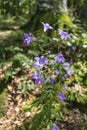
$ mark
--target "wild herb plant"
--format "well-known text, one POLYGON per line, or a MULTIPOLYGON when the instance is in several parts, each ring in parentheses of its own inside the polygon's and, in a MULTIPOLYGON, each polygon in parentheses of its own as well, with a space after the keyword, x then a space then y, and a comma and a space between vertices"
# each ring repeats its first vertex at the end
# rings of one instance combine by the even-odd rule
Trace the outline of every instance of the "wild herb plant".
POLYGON ((31 111, 34 109, 39 109, 34 117, 29 122, 29 130, 37 130, 41 129, 46 130, 59 130, 58 121, 63 119, 64 112, 66 111, 66 108, 68 101, 86 102, 85 93, 86 95, 87 91, 83 93, 80 86, 82 86, 86 88, 87 84, 87 81, 85 77, 87 76, 87 67, 86 62, 83 61, 86 60, 87 53, 86 52, 86 44, 87 38, 86 33, 81 34, 81 33, 74 30, 75 29, 66 31, 61 29, 56 30, 47 23, 45 23, 41 22, 42 26, 44 27, 42 32, 39 34, 40 31, 34 32, 33 34, 29 32, 30 33, 24 33, 24 43, 22 49, 20 48, 16 48, 16 50, 11 59, 12 65, 5 70, 4 71, 5 76, 5 80, 9 80, 9 77, 13 77, 19 73, 19 71, 24 71, 27 69, 31 69, 32 73, 31 79, 32 81, 30 84, 28 76, 24 77, 18 87, 22 92, 24 94, 28 91, 35 90, 36 88, 40 89, 41 92, 34 102, 30 104, 24 109, 27 110, 31 111))
MULTIPOLYGON (((74 71, 71 69, 71 65, 68 62, 63 53, 60 49, 61 49, 62 43, 61 46, 60 46, 56 44, 55 46, 56 48, 57 50, 55 54, 54 52, 56 50, 51 51, 50 46, 49 44, 47 47, 45 43, 45 47, 50 53, 48 52, 47 54, 47 52, 41 55, 37 56, 34 57, 33 70, 33 74, 31 77, 31 78, 36 86, 39 87, 41 84, 41 95, 33 102, 32 107, 33 105, 40 109, 39 113, 32 120, 34 124, 35 125, 30 125, 29 129, 34 130, 38 130, 43 128, 43 130, 45 129, 48 130, 59 130, 58 123, 56 125, 55 122, 62 119, 63 117, 63 113, 65 110, 66 103, 67 97, 68 87, 66 83, 66 79, 69 77, 74 75, 74 71), (52 53, 54 54, 51 54, 52 51, 52 53)), ((24 43, 25 43, 29 46, 33 43, 30 43, 36 40, 39 41, 30 33, 28 34, 24 34, 24 43)), ((62 42, 64 39, 64 45, 69 38, 70 40, 70 35, 66 32, 60 29, 59 28, 58 34, 62 42)), ((50 29, 52 32, 53 28, 47 23, 45 23, 41 22, 44 28, 44 36, 47 37, 45 33, 50 29)), ((42 43, 38 43, 42 45, 39 46, 42 46, 42 50, 44 50, 44 45, 43 47, 42 43)), ((74 49, 75 51, 75 47, 71 47, 74 49)), ((48 39, 44 39, 44 41, 46 40, 48 39)), ((52 46, 54 47, 54 45, 52 46)))

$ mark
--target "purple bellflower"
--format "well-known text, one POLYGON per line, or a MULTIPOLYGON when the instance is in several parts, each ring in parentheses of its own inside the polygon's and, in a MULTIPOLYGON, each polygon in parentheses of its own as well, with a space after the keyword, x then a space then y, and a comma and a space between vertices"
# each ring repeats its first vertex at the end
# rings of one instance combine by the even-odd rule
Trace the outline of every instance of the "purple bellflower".
POLYGON ((52 130, 59 130, 59 126, 56 125, 52 127, 52 130))
POLYGON ((58 75, 59 73, 59 71, 58 70, 54 70, 54 74, 58 75))
POLYGON ((29 33, 30 34, 24 33, 24 43, 27 43, 28 46, 30 46, 31 42, 36 40, 36 38, 31 35, 33 34, 29 33))
POLYGON ((66 71, 70 70, 70 65, 71 64, 67 63, 65 65, 64 63, 64 68, 66 71))
POLYGON ((79 52, 81 53, 77 56, 80 57, 84 54, 81 52, 79 52))
POLYGON ((44 32, 45 32, 49 29, 53 30, 52 29, 54 28, 47 23, 40 22, 43 24, 44 28, 44 32))
POLYGON ((60 62, 64 63, 65 62, 65 58, 64 58, 63 54, 58 54, 60 55, 56 55, 55 59, 56 63, 60 63, 60 62))
POLYGON ((42 57, 35 57, 36 63, 35 61, 34 66, 40 66, 41 70, 43 68, 45 64, 48 64, 48 62, 49 61, 45 60, 44 56, 40 56, 42 57))
POLYGON ((76 46, 72 46, 71 49, 73 51, 74 51, 78 48, 76 46))
POLYGON ((73 75, 74 75, 74 71, 73 70, 69 70, 68 73, 70 76, 73 75))
POLYGON ((64 74, 63 78, 64 77, 66 80, 68 78, 68 74, 64 74))
POLYGON ((66 98, 64 94, 65 93, 60 92, 57 94, 59 94, 58 98, 63 102, 67 99, 66 98))
POLYGON ((53 87, 54 84, 54 78, 52 77, 50 77, 50 82, 53 87))
POLYGON ((64 65, 64 68, 70 76, 74 74, 74 71, 72 69, 71 71, 70 64, 68 63, 64 65))
POLYGON ((32 75, 32 79, 36 80, 35 81, 36 86, 39 82, 45 82, 45 80, 42 76, 41 78, 40 75, 39 71, 36 71, 34 75, 32 75))
POLYGON ((72 64, 73 64, 73 60, 71 59, 69 63, 72 64))
POLYGON ((63 88, 66 90, 69 88, 67 86, 64 82, 63 88))
POLYGON ((59 33, 62 39, 66 40, 70 38, 70 36, 67 32, 63 31, 60 29, 59 28, 59 33))

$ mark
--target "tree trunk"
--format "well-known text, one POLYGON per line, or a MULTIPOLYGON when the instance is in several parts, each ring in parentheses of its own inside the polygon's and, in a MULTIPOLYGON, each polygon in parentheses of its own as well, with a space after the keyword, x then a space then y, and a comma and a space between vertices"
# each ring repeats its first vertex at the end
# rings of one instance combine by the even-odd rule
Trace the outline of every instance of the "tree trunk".
POLYGON ((81 14, 81 19, 86 20, 87 20, 87 0, 84 0, 84 2, 81 14))
POLYGON ((67 6, 67 0, 37 0, 35 13, 34 13, 30 19, 22 28, 23 29, 25 29, 27 27, 28 28, 29 26, 30 30, 31 31, 40 30, 41 25, 40 22, 41 21, 46 22, 52 25, 54 21, 54 14, 56 10, 60 12, 61 13, 69 12, 68 11, 67 6))
POLYGON ((68 11, 67 4, 67 0, 58 0, 58 9, 60 13, 65 13, 63 12, 67 13, 68 11))
POLYGON ((52 23, 52 18, 53 20, 52 16, 53 16, 52 12, 53 8, 53 3, 52 5, 53 0, 37 0, 34 10, 35 11, 31 11, 34 12, 33 15, 30 16, 28 22, 23 26, 20 28, 22 29, 26 31, 27 31, 28 28, 30 29, 28 31, 34 31, 42 29, 41 28, 41 21, 45 22, 52 23))

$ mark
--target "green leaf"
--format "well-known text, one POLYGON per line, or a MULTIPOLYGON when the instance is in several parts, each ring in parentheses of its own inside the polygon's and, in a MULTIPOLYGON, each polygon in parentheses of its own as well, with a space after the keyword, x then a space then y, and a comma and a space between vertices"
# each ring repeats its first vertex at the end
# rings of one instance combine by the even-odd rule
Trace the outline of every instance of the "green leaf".
POLYGON ((73 25, 72 21, 69 15, 65 13, 62 13, 60 18, 61 20, 62 22, 63 20, 63 23, 70 27, 74 26, 73 25))

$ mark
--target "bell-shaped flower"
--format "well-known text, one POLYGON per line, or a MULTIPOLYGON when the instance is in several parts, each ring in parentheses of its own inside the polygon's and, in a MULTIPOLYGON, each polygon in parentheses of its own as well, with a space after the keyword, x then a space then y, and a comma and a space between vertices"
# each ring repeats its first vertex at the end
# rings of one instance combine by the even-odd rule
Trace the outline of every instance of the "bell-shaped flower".
POLYGON ((58 32, 61 37, 61 39, 62 39, 66 40, 70 38, 70 36, 67 32, 63 31, 60 29, 59 28, 59 32, 58 32))
POLYGON ((41 70, 43 68, 45 64, 48 64, 48 61, 43 57, 45 56, 40 56, 42 57, 35 57, 36 63, 35 61, 34 66, 40 66, 41 70))
POLYGON ((31 35, 33 34, 29 33, 30 34, 24 33, 24 43, 27 43, 28 46, 30 46, 31 42, 36 40, 36 38, 31 35))
POLYGON ((44 77, 41 77, 39 71, 36 71, 35 74, 32 75, 32 79, 34 79, 36 85, 40 82, 45 82, 45 81, 44 77))
POLYGON ((50 77, 50 82, 53 87, 54 84, 54 78, 52 77, 50 77))
POLYGON ((55 59, 56 63, 60 63, 60 62, 64 63, 65 62, 65 58, 64 58, 63 54, 59 54, 57 55, 56 55, 55 59))
POLYGON ((59 92, 58 94, 58 98, 63 102, 67 99, 66 98, 64 94, 65 93, 59 92))
POLYGON ((59 130, 59 126, 56 125, 52 127, 52 130, 59 130))
POLYGON ((52 29, 54 28, 47 23, 40 22, 42 23, 44 28, 44 32, 45 32, 49 29, 53 30, 52 29))

